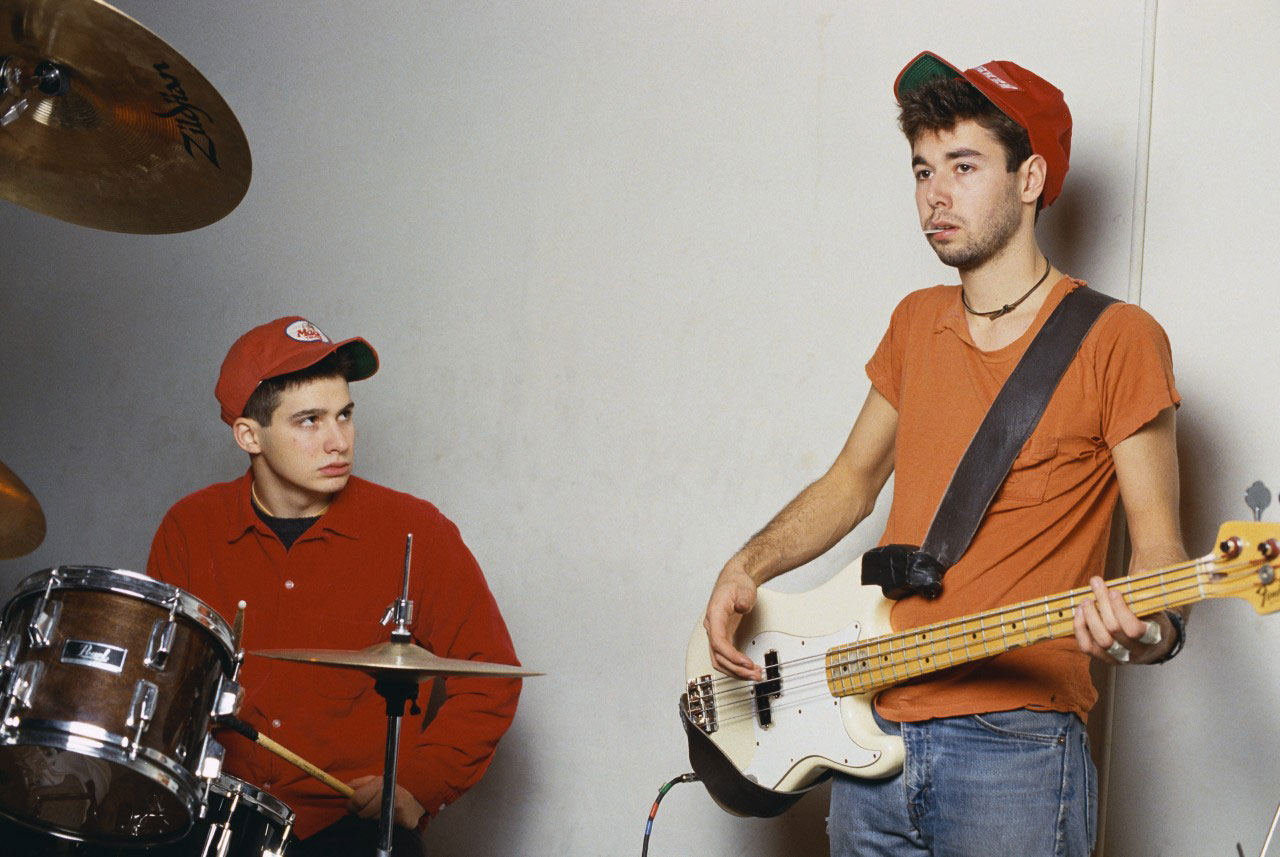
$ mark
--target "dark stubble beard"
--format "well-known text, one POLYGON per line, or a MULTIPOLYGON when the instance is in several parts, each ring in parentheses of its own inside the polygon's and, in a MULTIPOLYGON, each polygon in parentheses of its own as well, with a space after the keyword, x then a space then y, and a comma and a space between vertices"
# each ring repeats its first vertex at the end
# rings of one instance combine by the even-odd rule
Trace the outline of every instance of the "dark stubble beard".
POLYGON ((962 271, 973 270, 988 262, 1006 248, 1017 232, 1021 219, 1021 211, 1016 195, 1011 193, 1008 203, 995 212, 982 233, 972 233, 972 239, 964 244, 954 245, 934 244, 934 249, 941 262, 962 271))

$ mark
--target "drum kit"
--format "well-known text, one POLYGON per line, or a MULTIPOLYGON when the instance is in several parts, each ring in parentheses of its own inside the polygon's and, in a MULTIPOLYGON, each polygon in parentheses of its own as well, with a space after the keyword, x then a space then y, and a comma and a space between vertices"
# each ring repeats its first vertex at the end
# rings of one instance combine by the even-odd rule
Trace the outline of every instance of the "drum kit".
MULTIPOLYGON (((33 573, 19 584, 0 617, 0 815, 49 837, 40 854, 226 857, 280 857, 285 854, 294 814, 276 798, 221 771, 222 751, 212 729, 236 720, 242 656, 235 629, 201 600, 179 588, 131 571, 91 566, 62 566, 33 573)), ((420 683, 443 676, 525 677, 541 674, 521 667, 439 657, 409 640, 408 557, 403 590, 389 611, 397 621, 391 641, 360 650, 273 650, 252 654, 365 672, 388 702, 388 737, 379 854, 389 854, 400 721, 405 705, 417 699, 420 683)), ((259 741, 348 796, 351 790, 292 754, 259 741)))
MULTIPOLYGON (((232 625, 193 594, 134 572, 84 564, 41 570, 22 581, 0 613, 0 817, 17 824, 4 832, 6 854, 189 857, 278 857, 286 853, 295 814, 272 795, 222 771, 222 749, 212 734, 221 725, 239 726, 239 619, 232 625)), ((100 0, 0 0, 0 198, 73 224, 125 233, 172 233, 202 228, 229 214, 246 195, 251 173, 250 149, 235 115, 211 84, 180 54, 141 24, 100 0)), ((447 676, 523 677, 541 674, 515 666, 442 658, 412 643, 407 627, 413 608, 407 597, 409 537, 402 592, 384 617, 396 620, 390 641, 361 651, 287 650, 254 654, 367 673, 387 701, 388 733, 377 855, 389 855, 400 720, 424 681, 447 676)), ((0 560, 21 557, 38 548, 45 536, 45 519, 39 503, 17 475, 0 462, 0 560)), ((259 742, 345 794, 351 790, 296 756, 260 737, 259 742)))

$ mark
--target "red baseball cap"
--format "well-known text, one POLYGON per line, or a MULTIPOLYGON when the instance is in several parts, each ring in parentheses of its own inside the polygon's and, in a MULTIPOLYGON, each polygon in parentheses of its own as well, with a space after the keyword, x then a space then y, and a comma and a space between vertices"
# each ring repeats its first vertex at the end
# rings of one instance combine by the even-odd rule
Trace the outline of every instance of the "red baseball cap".
POLYGON ((1009 61, 991 61, 963 72, 931 52, 925 51, 906 64, 894 82, 894 92, 900 103, 903 94, 936 77, 962 77, 976 88, 998 108, 1028 132, 1032 151, 1045 159, 1048 167, 1042 199, 1045 208, 1059 196, 1069 165, 1072 119, 1061 91, 1035 74, 1009 61))
POLYGON ((220 403, 222 420, 230 425, 241 416, 254 389, 264 380, 304 369, 340 350, 350 352, 355 367, 346 380, 355 381, 364 379, 376 373, 379 364, 376 352, 364 339, 356 337, 335 344, 315 325, 301 316, 286 316, 256 327, 241 336, 230 348, 222 364, 214 394, 220 403))

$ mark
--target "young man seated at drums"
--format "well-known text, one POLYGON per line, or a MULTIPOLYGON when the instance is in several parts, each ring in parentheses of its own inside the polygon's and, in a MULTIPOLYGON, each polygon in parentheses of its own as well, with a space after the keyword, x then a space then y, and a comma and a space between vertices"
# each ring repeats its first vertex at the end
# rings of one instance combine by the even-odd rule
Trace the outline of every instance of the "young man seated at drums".
MULTIPOLYGON (((245 601, 244 651, 277 648, 361 649, 389 638, 379 619, 401 590, 406 534, 413 533, 410 599, 416 604, 410 629, 416 642, 443 657, 517 664, 510 637, 481 571, 453 524, 429 502, 353 477, 356 432, 349 382, 366 379, 379 369, 376 351, 360 337, 335 343, 304 318, 287 316, 252 329, 233 344, 224 361, 214 392, 236 444, 250 456, 249 471, 233 481, 211 485, 180 500, 164 517, 150 551, 148 574, 193 593, 228 618, 245 601)), ((371 852, 376 845, 387 722, 385 703, 362 672, 248 656, 239 675, 245 695, 238 715, 267 736, 356 789, 349 800, 273 754, 227 730, 217 733, 227 752, 223 770, 259 786, 288 804, 298 814, 290 857, 371 852)), ((424 853, 419 832, 431 817, 480 779, 515 712, 520 686, 518 679, 448 678, 444 703, 429 724, 409 713, 403 720, 395 801, 395 855, 424 853)))

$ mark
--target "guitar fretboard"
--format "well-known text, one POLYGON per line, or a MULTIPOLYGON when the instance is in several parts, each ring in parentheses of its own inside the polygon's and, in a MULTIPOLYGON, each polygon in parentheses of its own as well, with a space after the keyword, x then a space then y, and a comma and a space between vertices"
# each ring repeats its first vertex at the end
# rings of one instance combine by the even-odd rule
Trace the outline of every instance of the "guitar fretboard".
MULTIPOLYGON (((1013 649, 1074 634, 1074 609, 1093 595, 1091 589, 1084 587, 1064 593, 1024 602, 831 649, 826 652, 826 680, 831 693, 838 697, 875 691, 921 675, 993 656, 1013 649)), ((1206 585, 1225 574, 1212 554, 1200 559, 1108 582, 1137 615, 1148 615, 1164 609, 1197 602, 1214 594, 1206 585)), ((1261 558, 1255 561, 1237 560, 1232 566, 1241 572, 1241 586, 1250 586, 1254 575, 1247 573, 1264 562, 1261 558)))

